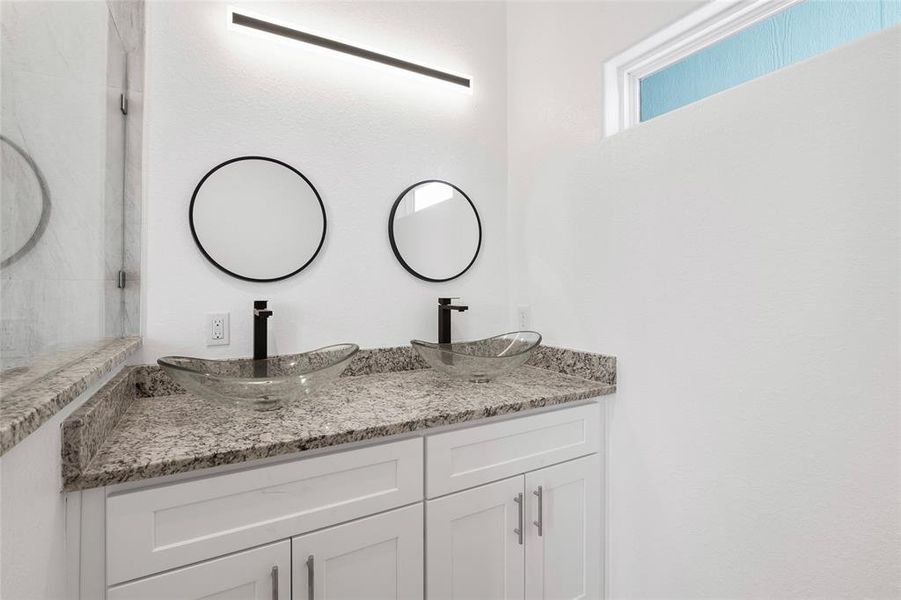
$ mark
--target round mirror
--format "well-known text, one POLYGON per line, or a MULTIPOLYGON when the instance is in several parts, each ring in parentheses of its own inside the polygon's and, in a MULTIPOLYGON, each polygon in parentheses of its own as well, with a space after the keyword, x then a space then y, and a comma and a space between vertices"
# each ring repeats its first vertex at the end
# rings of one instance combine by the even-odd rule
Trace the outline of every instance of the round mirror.
POLYGON ((468 196, 456 186, 440 180, 428 180, 414 184, 403 191, 395 202, 391 210, 388 227, 391 247, 400 264, 414 276, 427 281, 438 282, 448 281, 459 277, 469 269, 475 261, 481 245, 481 223, 477 210, 468 196))
POLYGON ((0 171, 2 178, 0 185, 0 252, 0 267, 6 267, 14 262, 30 250, 37 242, 46 228, 50 213, 50 200, 48 188, 36 164, 24 150, 5 137, 0 135, 0 171))
POLYGON ((271 158, 250 156, 232 159, 219 165, 206 174, 194 190, 189 209, 190 225, 193 237, 204 256, 225 273, 249 281, 277 281, 294 275, 309 265, 319 252, 325 239, 326 225, 325 209, 318 192, 304 175, 289 165, 271 158))

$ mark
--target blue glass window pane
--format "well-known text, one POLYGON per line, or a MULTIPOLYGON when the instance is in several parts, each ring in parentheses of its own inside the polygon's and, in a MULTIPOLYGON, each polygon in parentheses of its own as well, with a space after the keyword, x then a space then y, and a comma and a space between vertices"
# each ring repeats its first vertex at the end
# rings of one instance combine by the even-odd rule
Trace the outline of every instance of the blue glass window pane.
POLYGON ((640 83, 640 120, 645 121, 685 105, 886 28, 901 23, 901 0, 805 0, 692 55, 642 79, 640 83))

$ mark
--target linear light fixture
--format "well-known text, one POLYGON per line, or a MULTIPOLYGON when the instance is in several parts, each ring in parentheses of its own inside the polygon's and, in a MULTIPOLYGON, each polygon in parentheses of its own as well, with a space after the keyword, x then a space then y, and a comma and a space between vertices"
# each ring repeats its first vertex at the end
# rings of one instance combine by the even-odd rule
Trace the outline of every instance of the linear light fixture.
POLYGON ((383 54, 295 29, 287 26, 274 23, 232 10, 231 15, 232 24, 242 26, 328 49, 408 71, 458 85, 469 89, 471 85, 471 79, 465 77, 449 73, 383 54))

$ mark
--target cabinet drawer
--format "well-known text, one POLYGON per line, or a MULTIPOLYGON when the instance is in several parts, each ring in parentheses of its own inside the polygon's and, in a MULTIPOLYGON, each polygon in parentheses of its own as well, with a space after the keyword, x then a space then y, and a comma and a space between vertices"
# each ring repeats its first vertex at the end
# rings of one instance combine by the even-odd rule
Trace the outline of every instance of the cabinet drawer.
POLYGON ((599 451, 601 438, 601 420, 600 405, 593 403, 586 405, 430 436, 426 438, 427 458, 427 497, 431 498, 543 467, 599 451))
POLYGON ((422 440, 418 438, 221 475, 110 496, 107 500, 107 583, 112 584, 132 579, 386 510, 422 499, 422 440))

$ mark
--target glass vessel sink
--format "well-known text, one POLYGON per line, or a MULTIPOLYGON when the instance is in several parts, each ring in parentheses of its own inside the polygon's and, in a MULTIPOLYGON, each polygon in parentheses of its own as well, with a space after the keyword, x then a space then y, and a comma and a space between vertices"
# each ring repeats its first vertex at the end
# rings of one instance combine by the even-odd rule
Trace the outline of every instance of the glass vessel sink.
POLYGON ((175 356, 159 358, 157 362, 170 377, 188 391, 200 397, 248 405, 258 410, 275 409, 280 403, 304 397, 323 384, 340 376, 352 358, 360 350, 356 344, 337 344, 298 354, 277 356, 262 360, 244 359, 212 360, 175 356))
POLYGON ((518 331, 474 341, 440 344, 413 339, 411 343, 421 357, 433 368, 441 371, 453 377, 476 382, 487 382, 524 364, 543 339, 539 333, 532 331, 518 331))

